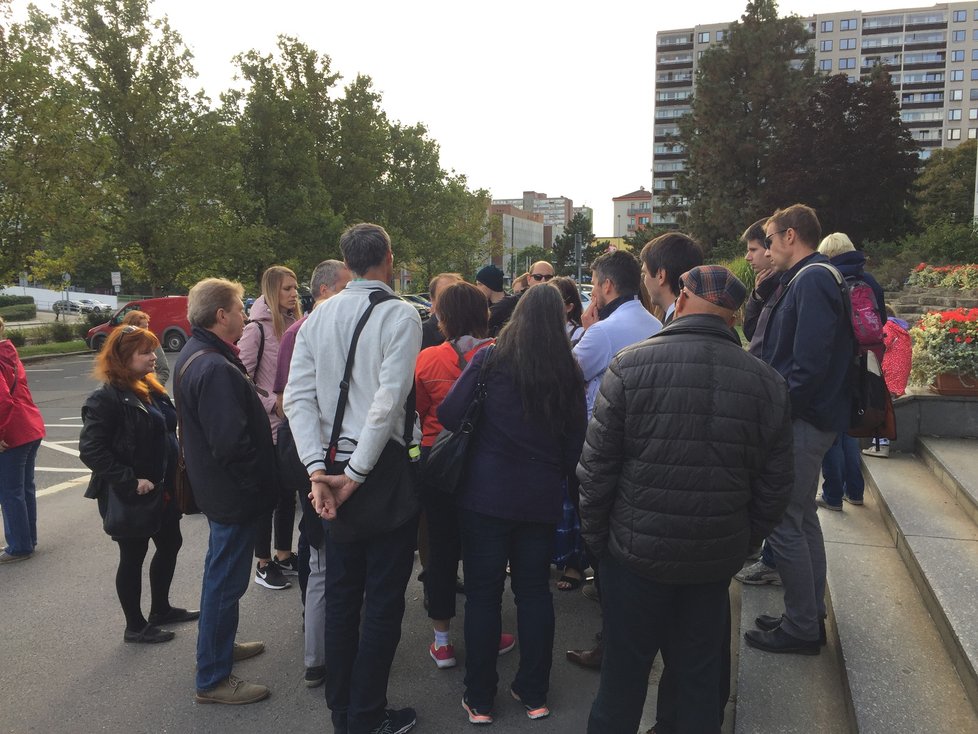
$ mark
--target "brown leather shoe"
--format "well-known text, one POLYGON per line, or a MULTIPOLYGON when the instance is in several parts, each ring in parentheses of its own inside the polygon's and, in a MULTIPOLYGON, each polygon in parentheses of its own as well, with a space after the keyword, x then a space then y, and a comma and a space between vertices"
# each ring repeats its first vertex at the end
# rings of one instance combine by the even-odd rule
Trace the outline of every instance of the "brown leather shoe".
POLYGON ((570 650, 566 652, 567 660, 573 663, 589 669, 600 669, 603 658, 603 647, 599 645, 590 650, 570 650))
POLYGON ((252 642, 234 642, 233 647, 233 662, 239 662, 257 656, 265 651, 265 643, 262 641, 254 641, 252 642))

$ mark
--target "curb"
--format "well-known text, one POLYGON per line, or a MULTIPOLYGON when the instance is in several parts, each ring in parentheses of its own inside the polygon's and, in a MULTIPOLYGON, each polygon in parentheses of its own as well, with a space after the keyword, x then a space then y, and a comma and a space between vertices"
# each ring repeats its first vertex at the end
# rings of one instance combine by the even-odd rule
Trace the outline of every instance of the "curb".
POLYGON ((27 363, 60 357, 84 355, 89 354, 95 354, 90 350, 86 350, 84 351, 46 354, 21 357, 20 360, 23 363, 27 363))

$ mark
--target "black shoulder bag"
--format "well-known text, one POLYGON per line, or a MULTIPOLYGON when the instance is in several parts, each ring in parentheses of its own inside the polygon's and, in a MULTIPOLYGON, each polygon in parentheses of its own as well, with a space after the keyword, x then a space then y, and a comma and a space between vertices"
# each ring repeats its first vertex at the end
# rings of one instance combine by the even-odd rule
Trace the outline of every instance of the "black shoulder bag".
MULTIPOLYGON (((413 440, 415 405, 415 392, 413 386, 405 404, 404 445, 393 439, 388 441, 373 468, 355 492, 339 507, 336 518, 327 523, 332 541, 340 543, 359 541, 396 529, 417 516, 420 508, 407 450, 413 440)), ((340 388, 330 441, 326 451, 327 475, 342 475, 349 461, 336 461, 337 448, 348 399, 356 348, 361 333, 374 308, 384 301, 398 299, 396 295, 375 289, 370 295, 368 306, 355 327, 340 388)))
POLYGON ((477 386, 472 401, 467 408, 458 430, 452 432, 444 428, 437 438, 428 456, 424 469, 424 479, 426 484, 448 494, 456 494, 460 487, 474 433, 477 428, 486 396, 486 383, 489 363, 494 345, 490 345, 480 368, 477 386))

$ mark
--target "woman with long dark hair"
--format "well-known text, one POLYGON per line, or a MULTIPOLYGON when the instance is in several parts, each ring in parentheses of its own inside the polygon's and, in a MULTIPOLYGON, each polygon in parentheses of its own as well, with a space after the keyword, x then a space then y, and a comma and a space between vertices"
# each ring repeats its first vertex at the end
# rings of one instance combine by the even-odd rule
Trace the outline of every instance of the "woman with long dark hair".
POLYGON ((158 626, 196 620, 200 612, 170 606, 169 592, 182 539, 180 528, 181 514, 175 504, 173 492, 177 455, 175 407, 155 375, 155 350, 160 344, 153 332, 128 324, 114 330, 97 356, 93 376, 104 383, 90 395, 82 409, 83 426, 79 441, 80 458, 93 472, 85 497, 96 499, 105 529, 119 545, 120 561, 116 576, 116 588, 126 620, 124 641, 134 643, 159 643, 171 640, 175 634, 158 626), (142 567, 151 537, 157 549, 149 569, 151 600, 149 619, 143 616, 141 605, 142 567))
MULTIPOLYGON (((250 318, 238 343, 240 350, 239 356, 256 387, 260 398, 268 414, 273 442, 277 443, 279 427, 284 417, 281 400, 274 392, 274 387, 280 342, 285 330, 297 320, 298 304, 298 289, 296 275, 290 268, 275 265, 265 269, 261 280, 262 295, 254 302, 249 313, 250 318)), ((283 486, 274 512, 263 518, 258 530, 255 551, 257 562, 254 582, 266 588, 280 590, 292 587, 286 576, 298 575, 298 559, 292 548, 296 503, 296 486, 283 486), (271 550, 273 525, 275 554, 273 559, 271 550)))
POLYGON ((583 312, 583 306, 577 284, 573 279, 565 276, 561 276, 551 280, 550 285, 558 289, 564 302, 564 309, 566 316, 565 330, 572 347, 581 339, 584 330, 581 324, 583 312))
POLYGON ((532 720, 550 715, 547 700, 554 634, 554 613, 549 570, 567 477, 573 474, 580 454, 586 425, 585 384, 566 337, 564 301, 556 288, 534 287, 524 293, 493 348, 477 352, 437 411, 440 422, 448 429, 457 430, 476 389, 480 371, 485 364, 486 397, 457 501, 459 510, 466 593, 465 616, 466 670, 463 703, 471 723, 489 724, 498 681, 496 661, 501 630, 501 603, 507 564, 511 570, 511 586, 516 600, 520 663, 510 690, 532 720))

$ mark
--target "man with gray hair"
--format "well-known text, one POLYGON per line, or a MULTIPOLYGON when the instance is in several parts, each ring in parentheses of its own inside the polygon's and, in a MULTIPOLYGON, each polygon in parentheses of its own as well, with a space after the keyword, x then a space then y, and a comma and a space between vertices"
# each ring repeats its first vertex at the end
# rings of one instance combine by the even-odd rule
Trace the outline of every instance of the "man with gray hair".
POLYGON ((421 321, 415 308, 395 295, 390 286, 394 272, 390 238, 381 226, 360 223, 346 230, 339 241, 344 260, 356 278, 343 291, 315 309, 298 333, 284 403, 300 458, 310 476, 313 507, 326 522, 325 625, 326 698, 335 730, 355 734, 404 734, 416 724, 414 709, 385 709, 390 668, 398 645, 405 604, 404 595, 413 564, 419 506, 410 475, 405 433, 414 423, 413 400, 408 400, 414 384, 414 369, 421 342, 421 321))
POLYGON ((251 579, 251 558, 260 518, 275 506, 278 495, 275 454, 267 415, 234 345, 243 332, 245 320, 242 285, 211 277, 196 284, 188 295, 188 316, 193 332, 174 366, 174 390, 186 467, 198 506, 208 521, 210 533, 203 574, 197 649, 196 700, 200 703, 245 704, 265 699, 270 693, 266 686, 244 682, 232 674, 233 663, 264 652, 264 642, 237 643, 238 605, 251 579))
MULTIPOLYGON (((299 528, 298 555, 298 575, 304 607, 304 682, 307 687, 316 687, 325 680, 325 634, 324 621, 325 595, 324 591, 326 559, 322 525, 309 501, 305 470, 296 454, 290 426, 287 419, 279 426, 276 446, 278 453, 283 481, 289 481, 294 475, 299 504, 302 512, 299 528)), ((344 263, 332 258, 318 264, 311 275, 310 290, 314 298, 313 309, 345 288, 353 276, 344 263)), ((272 388, 280 407, 289 376, 297 333, 308 317, 308 312, 284 332, 280 344, 275 381, 272 388)))

